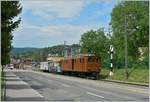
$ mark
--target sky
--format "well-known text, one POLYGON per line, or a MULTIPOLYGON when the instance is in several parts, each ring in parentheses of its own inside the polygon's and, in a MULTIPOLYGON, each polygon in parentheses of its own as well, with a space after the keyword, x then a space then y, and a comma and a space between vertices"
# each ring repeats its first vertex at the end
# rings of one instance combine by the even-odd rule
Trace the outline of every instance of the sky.
POLYGON ((117 1, 113 0, 31 0, 23 0, 25 1, 21 1, 22 11, 20 15, 19 13, 19 16, 15 18, 15 21, 19 17, 21 17, 21 22, 18 27, 13 33, 14 38, 13 39, 13 47, 34 47, 39 48, 48 47, 60 44, 63 44, 65 40, 68 44, 79 44, 80 39, 82 34, 92 29, 95 30, 100 29, 98 28, 104 27, 105 31, 107 31, 111 17, 111 12, 113 8, 117 3, 117 1))

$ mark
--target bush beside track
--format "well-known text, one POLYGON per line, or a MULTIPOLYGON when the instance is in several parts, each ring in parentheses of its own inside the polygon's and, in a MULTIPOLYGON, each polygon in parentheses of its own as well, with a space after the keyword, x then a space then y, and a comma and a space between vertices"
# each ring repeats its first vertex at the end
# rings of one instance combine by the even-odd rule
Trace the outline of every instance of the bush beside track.
POLYGON ((103 68, 102 70, 101 68, 101 72, 99 78, 100 79, 104 79, 113 80, 124 81, 131 82, 144 83, 148 84, 149 82, 149 69, 147 68, 142 68, 144 69, 140 68, 132 68, 128 69, 128 70, 130 74, 129 78, 126 80, 125 75, 125 68, 119 68, 121 69, 114 68, 114 75, 110 77, 109 74, 109 69, 103 68))

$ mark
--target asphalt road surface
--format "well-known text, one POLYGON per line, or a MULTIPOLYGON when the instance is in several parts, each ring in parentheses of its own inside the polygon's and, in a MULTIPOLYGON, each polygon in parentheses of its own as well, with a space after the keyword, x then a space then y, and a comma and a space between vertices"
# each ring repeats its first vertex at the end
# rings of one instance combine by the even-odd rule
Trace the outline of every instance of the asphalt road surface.
POLYGON ((149 87, 142 87, 130 85, 126 85, 109 82, 99 81, 95 80, 85 79, 67 76, 53 74, 41 72, 27 71, 14 71, 13 73, 18 76, 24 81, 29 84, 32 88, 42 95, 44 100, 47 101, 141 101, 149 101, 148 88, 149 87))

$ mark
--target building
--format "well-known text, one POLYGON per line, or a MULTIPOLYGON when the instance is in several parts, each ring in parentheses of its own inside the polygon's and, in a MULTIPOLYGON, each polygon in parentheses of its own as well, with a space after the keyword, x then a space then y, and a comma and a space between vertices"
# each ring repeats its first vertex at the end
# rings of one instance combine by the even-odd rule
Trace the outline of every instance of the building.
POLYGON ((143 60, 145 57, 146 53, 148 53, 148 47, 140 47, 138 48, 139 56, 139 60, 143 61, 143 60))
POLYGON ((59 61, 64 59, 64 57, 54 56, 56 55, 51 55, 47 57, 47 61, 59 62, 59 61))

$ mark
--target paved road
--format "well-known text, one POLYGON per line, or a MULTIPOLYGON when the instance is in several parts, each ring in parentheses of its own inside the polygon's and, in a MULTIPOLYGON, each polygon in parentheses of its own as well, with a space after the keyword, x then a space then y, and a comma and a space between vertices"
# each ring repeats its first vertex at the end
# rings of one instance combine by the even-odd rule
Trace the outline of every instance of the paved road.
POLYGON ((119 84, 107 82, 92 80, 78 78, 60 75, 58 75, 47 73, 38 72, 30 71, 14 71, 13 73, 18 76, 24 81, 29 84, 29 85, 43 96, 44 100, 49 101, 141 101, 149 101, 148 88, 144 87, 141 87, 126 85, 119 84))
POLYGON ((24 81, 12 72, 13 71, 7 70, 6 73, 6 96, 5 101, 32 101, 30 100, 35 101, 43 101, 44 99, 42 95, 41 95, 35 90, 31 87, 30 86, 29 84, 24 81))

